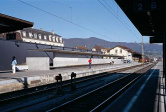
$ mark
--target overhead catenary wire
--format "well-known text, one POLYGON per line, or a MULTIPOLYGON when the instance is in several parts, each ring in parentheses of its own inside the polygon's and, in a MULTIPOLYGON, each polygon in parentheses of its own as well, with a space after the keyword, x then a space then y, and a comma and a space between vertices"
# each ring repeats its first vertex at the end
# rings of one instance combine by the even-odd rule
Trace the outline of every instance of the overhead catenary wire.
MULTIPOLYGON (((113 10, 109 4, 104 0, 103 0, 106 5, 107 3, 107 5, 112 11, 112 15, 113 13, 114 12, 115 14, 115 11, 113 11, 113 10)), ((119 18, 117 14, 117 16, 114 14, 115 17, 120 21, 119 19, 123 20, 121 21, 127 24, 120 16, 119 18)), ((132 34, 140 40, 142 40, 136 36, 131 30, 129 30, 132 34)), ((142 45, 139 44, 135 42, 137 44, 141 46, 143 46, 144 43, 142 43, 142 45)), ((128 27, 132 29, 128 24, 126 27, 128 26, 128 27)), ((112 3, 116 4, 118 6, 115 2, 112 3)), ((99 1, 100 0, 98 0, 98 1, 99 1)), ((114 1, 115 0, 113 0, 113 1, 114 1)), ((142 35, 142 37, 143 37, 143 36, 142 35)), ((144 48, 145 50, 145 47, 144 48)), ((140 49, 141 49, 141 48, 140 47, 140 49)), ((144 50, 143 49, 143 51, 144 51, 144 50)), ((144 55, 145 55, 145 54, 144 53, 144 55)))
MULTIPOLYGON (((132 29, 126 22, 126 21, 121 18, 118 14, 118 9, 119 9, 118 5, 114 2, 113 2, 117 7, 117 12, 115 12, 109 4, 104 0, 103 0, 104 2, 112 11, 114 13, 118 16, 115 16, 120 19, 131 29, 132 29)), ((113 1, 115 0, 110 0, 113 1)))
POLYGON ((100 0, 98 0, 100 3, 101 4, 115 17, 121 24, 122 22, 122 26, 123 25, 127 28, 128 32, 129 31, 136 37, 140 40, 142 40, 134 34, 128 27, 124 24, 126 22, 121 18, 119 17, 114 14, 116 12, 112 11, 110 11, 113 10, 108 4, 108 3, 105 2, 106 1, 102 0, 104 1, 105 5, 106 3, 109 8, 107 8, 100 0), (110 10, 108 9, 110 8, 110 9, 112 10, 110 10), (113 14, 113 12, 114 12, 114 13, 113 14), (120 19, 121 19, 121 20, 120 21, 120 19), (123 23, 123 22, 124 22, 124 23, 123 23))
POLYGON ((72 24, 76 26, 86 30, 92 32, 96 34, 104 37, 108 38, 110 38, 104 35, 99 33, 87 28, 76 23, 70 21, 59 16, 57 16, 57 15, 50 12, 42 9, 30 4, 25 2, 21 0, 16 0, 18 1, 29 6, 34 8, 38 10, 53 16, 60 19, 64 21, 72 24))
POLYGON ((72 17, 73 19, 72 15, 73 17, 72 12, 72 7, 68 5, 58 2, 54 0, 51 0, 56 3, 64 6, 70 8, 71 16, 70 18, 71 20, 72 23, 72 17))
MULTIPOLYGON (((123 22, 123 21, 120 20, 112 11, 108 8, 99 0, 97 1, 108 11, 121 23, 122 23, 123 26, 127 28, 128 32, 129 31, 136 37, 140 40, 142 40, 134 34, 123 22)), ((104 0, 102 1, 106 2, 104 0)))
MULTIPOLYGON (((117 17, 119 20, 120 18, 122 22, 125 22, 123 23, 127 25, 126 28, 128 26, 129 27, 128 30, 129 28, 132 29, 126 22, 127 21, 124 21, 117 13, 117 17)), ((133 31, 129 30, 132 34, 140 40, 142 40, 133 32, 134 30, 133 31)), ((112 10, 111 6, 106 2, 104 1, 106 0, 103 0, 111 9, 112 10)), ((113 3, 117 5, 117 11, 118 9, 118 5, 114 2, 113 3)), ((116 12, 114 11, 113 11, 114 13, 116 12)), ((114 0, 113 0, 113 1, 114 1, 114 0)))
MULTIPOLYGON (((97 23, 90 18, 86 17, 87 20, 88 18, 89 22, 90 20, 92 24, 100 26, 100 27, 103 31, 103 28, 106 33, 106 28, 105 27, 101 27, 101 25, 97 23)), ((117 42, 119 41, 111 39, 112 41, 117 42)), ((110 41, 110 37, 109 40, 110 41)), ((113 33, 114 33, 114 32, 113 31, 113 33)))
MULTIPOLYGON (((66 7, 70 8, 71 11, 71 22, 72 22, 72 17, 73 15, 72 15, 72 7, 68 5, 56 1, 58 1, 52 0, 54 2, 58 4, 62 5, 66 7)), ((96 23, 92 20, 90 18, 88 19, 90 21, 96 25, 102 26, 97 23, 96 23)), ((114 42, 116 42, 116 40, 113 40, 114 42)), ((87 18, 86 18, 87 19, 87 18)), ((105 29, 105 28, 104 28, 105 29)), ((105 31, 105 30, 104 31, 105 31)), ((104 35, 105 36, 105 35, 104 35)), ((110 40, 110 39, 109 40, 110 40)), ((112 39, 111 39, 112 40, 112 39)))

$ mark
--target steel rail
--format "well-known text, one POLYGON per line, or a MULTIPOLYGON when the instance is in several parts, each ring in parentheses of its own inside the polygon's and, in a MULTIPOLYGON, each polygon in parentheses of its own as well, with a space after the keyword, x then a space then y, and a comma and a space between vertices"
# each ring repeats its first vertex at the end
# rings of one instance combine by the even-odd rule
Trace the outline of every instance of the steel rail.
MULTIPOLYGON (((89 92, 81 96, 76 98, 61 105, 53 108, 47 111, 47 112, 58 111, 68 111, 64 109, 70 109, 73 107, 74 109, 73 105, 74 105, 79 102, 79 101, 84 99, 85 100, 89 100, 85 98, 87 97, 96 95, 97 93, 95 92, 102 91, 101 89, 105 88, 109 86, 119 82, 122 81, 122 80, 127 78, 128 77, 133 75, 134 74, 129 74, 131 75, 128 75, 119 79, 116 80, 103 86, 91 91, 92 92, 89 92), (93 93, 94 95, 92 95, 93 93)), ((121 89, 124 90, 122 88, 125 88, 123 87, 119 90, 118 89, 119 92, 116 91, 113 95, 114 96, 116 96, 116 93, 119 93, 121 89)), ((77 111, 81 111, 81 109, 83 108, 79 107, 79 110, 75 110, 77 111)), ((90 103, 90 102, 87 102, 89 107, 90 103)), ((143 69, 139 70, 136 72, 141 71, 143 71, 141 70, 143 69)), ((88 110, 87 108, 87 111, 89 111, 92 109, 88 110)), ((95 97, 95 99, 99 99, 97 98, 95 97)), ((94 103, 93 100, 92 102, 94 103)), ((98 109, 98 104, 97 107, 98 109)), ((86 108, 88 107, 83 107, 86 108)), ((128 83, 127 85, 129 85, 128 83)), ((70 111, 72 110, 68 110, 70 111)))
MULTIPOLYGON (((90 76, 86 78, 81 79, 78 81, 75 82, 78 83, 83 83, 83 82, 97 78, 105 77, 109 75, 114 73, 123 71, 131 69, 137 67, 139 67, 139 65, 134 66, 125 68, 122 68, 108 72, 109 73, 105 73, 103 74, 102 72, 102 75, 96 75, 90 76)), ((0 103, 5 103, 17 100, 18 98, 19 100, 25 98, 32 96, 36 94, 38 94, 48 91, 55 90, 56 88, 57 87, 53 87, 51 88, 47 88, 47 89, 34 92, 24 95, 21 95, 19 96, 6 99, 0 101, 0 103)), ((70 82, 62 85, 64 86, 62 87, 69 86, 71 83, 70 82)), ((2 109, 3 110, 6 108, 2 109)), ((41 102, 43 102, 42 100, 41 102)), ((12 105, 11 107, 13 107, 12 105)))
MULTIPOLYGON (((103 111, 102 110, 105 106, 106 105, 110 102, 114 100, 112 99, 116 99, 115 98, 119 96, 117 95, 119 95, 128 88, 135 82, 145 74, 145 73, 143 73, 137 77, 130 82, 126 85, 123 87, 118 91, 114 94, 98 105, 93 109, 89 112, 103 111)), ((148 73, 153 66, 150 66, 150 68, 146 73, 148 73)))
MULTIPOLYGON (((104 72, 105 73, 96 74, 89 76, 78 78, 77 79, 76 83, 81 83, 85 81, 91 80, 97 78, 103 77, 114 73, 123 71, 131 69, 137 67, 141 66, 139 65, 134 66, 125 68, 122 68, 115 70, 110 71, 106 73, 104 72), (100 75, 101 74, 103 75, 100 75)), ((14 99, 30 95, 37 93, 38 93, 50 90, 55 89, 57 88, 55 84, 55 87, 54 87, 49 88, 43 87, 47 89, 44 89, 28 93, 29 94, 25 94, 13 97, 4 99, 2 100, 0 100, 0 103, 8 100, 13 100, 11 99, 15 100, 14 99)), ((63 81, 68 83, 64 84, 62 84, 63 87, 68 86, 71 84, 70 81, 70 80, 66 81, 63 81)), ((37 88, 39 87, 35 87, 33 88, 28 88, 31 89, 37 88)), ((21 91, 25 91, 23 90, 18 90, 21 91)), ((2 99, 2 97, 1 95, 3 95, 3 94, 0 95, 2 99)), ((46 85, 41 85, 44 86, 46 85)))

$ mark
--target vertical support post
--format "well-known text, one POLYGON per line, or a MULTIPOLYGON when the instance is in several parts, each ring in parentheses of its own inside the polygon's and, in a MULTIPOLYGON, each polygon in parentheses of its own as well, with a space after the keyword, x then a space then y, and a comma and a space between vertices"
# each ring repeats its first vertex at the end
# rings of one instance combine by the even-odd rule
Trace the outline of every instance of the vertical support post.
POLYGON ((144 53, 143 40, 143 35, 142 37, 142 65, 144 65, 144 53))
POLYGON ((166 42, 165 37, 166 39, 165 35, 165 31, 164 30, 163 43, 163 77, 165 78, 165 82, 166 82, 166 78, 165 74, 166 76, 165 71, 166 60, 165 57, 166 59, 165 52, 166 48, 165 50, 166 46, 166 42))
MULTIPOLYGON (((166 30, 164 26, 163 40, 163 78, 165 78, 165 86, 166 86, 166 75, 165 71, 166 67, 165 69, 166 61, 166 60, 165 57, 166 59, 165 52, 166 48, 165 50, 166 46, 166 39, 164 38, 166 38, 165 34, 166 30)), ((166 91, 166 87, 165 87, 165 91, 166 91)))
POLYGON ((76 83, 75 85, 76 82, 76 78, 75 80, 76 76, 76 73, 72 72, 71 75, 71 89, 72 91, 76 89, 76 83))
POLYGON ((56 85, 56 92, 58 95, 59 88, 59 84, 58 77, 56 77, 56 82, 57 80, 56 85))
POLYGON ((71 73, 71 90, 73 90, 73 78, 71 73))
MULTIPOLYGON (((164 5, 163 6, 163 30, 164 28, 163 33, 164 31, 163 40, 163 60, 164 58, 163 63, 163 73, 165 80, 165 86, 166 86, 166 78, 165 69, 166 62, 165 59, 166 61, 165 57, 166 59, 165 52, 166 48, 165 50, 166 44, 166 38, 165 40, 166 36, 166 33, 165 35, 166 31, 166 10, 165 12, 166 8, 165 9, 164 5)), ((161 4, 166 4, 165 3, 164 0, 163 3, 161 4)), ((166 91, 166 87, 165 87, 165 91, 166 91)))
MULTIPOLYGON (((165 50, 166 46, 166 19, 165 21, 166 17, 166 10, 165 12, 166 8, 163 6, 165 5, 162 5, 162 12, 163 16, 162 14, 163 24, 163 76, 165 79, 165 87, 166 85, 166 73, 165 68, 166 70, 165 65, 166 67, 166 58, 165 60, 166 57, 165 52, 166 48, 165 50)), ((162 4, 164 4, 166 3, 163 1, 162 4)), ((165 89, 166 91, 166 86, 165 89)))
POLYGON ((24 77, 24 83, 23 83, 24 85, 24 89, 27 89, 28 88, 28 84, 27 77, 24 77))
POLYGON ((53 61, 52 59, 53 65, 51 66, 55 67, 56 65, 56 60, 55 62, 56 58, 55 60, 56 56, 56 52, 53 52, 53 61))
POLYGON ((57 94, 61 94, 62 92, 62 75, 60 73, 59 76, 56 76, 55 79, 57 82, 56 83, 56 87, 57 91, 56 92, 57 94), (59 83, 59 81, 60 81, 60 82, 59 83))
MULTIPOLYGON (((166 63, 166 58, 165 60, 166 57, 165 52, 166 48, 165 50, 166 46, 166 7, 164 5, 166 2, 164 1, 160 2, 162 3, 162 12, 163 16, 162 14, 163 24, 163 76, 165 79, 165 86, 166 86, 166 69, 165 71, 166 67, 165 69, 166 63)), ((165 87, 165 91, 166 91, 166 87, 165 87)))

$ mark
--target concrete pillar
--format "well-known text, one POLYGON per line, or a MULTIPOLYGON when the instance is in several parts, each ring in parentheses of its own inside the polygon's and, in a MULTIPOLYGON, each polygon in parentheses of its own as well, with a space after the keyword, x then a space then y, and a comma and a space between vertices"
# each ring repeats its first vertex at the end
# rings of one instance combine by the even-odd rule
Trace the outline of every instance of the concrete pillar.
POLYGON ((55 65, 56 60, 55 62, 56 52, 53 52, 53 68, 55 65))

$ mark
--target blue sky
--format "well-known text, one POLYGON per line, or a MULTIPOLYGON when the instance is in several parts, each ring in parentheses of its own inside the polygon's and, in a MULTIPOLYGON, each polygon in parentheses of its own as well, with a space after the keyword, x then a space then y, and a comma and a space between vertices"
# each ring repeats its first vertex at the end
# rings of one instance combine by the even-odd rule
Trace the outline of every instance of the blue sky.
MULTIPOLYGON (((128 19, 118 6, 114 0, 0 0, 0 13, 19 18, 33 22, 34 22, 34 28, 38 29, 42 28, 46 31, 50 31, 54 30, 56 34, 60 35, 64 38, 84 38, 95 37, 109 41, 114 42, 135 42, 140 43, 141 41, 142 36, 128 19)), ((149 38, 148 37, 144 37, 144 42, 149 42, 149 38)))

